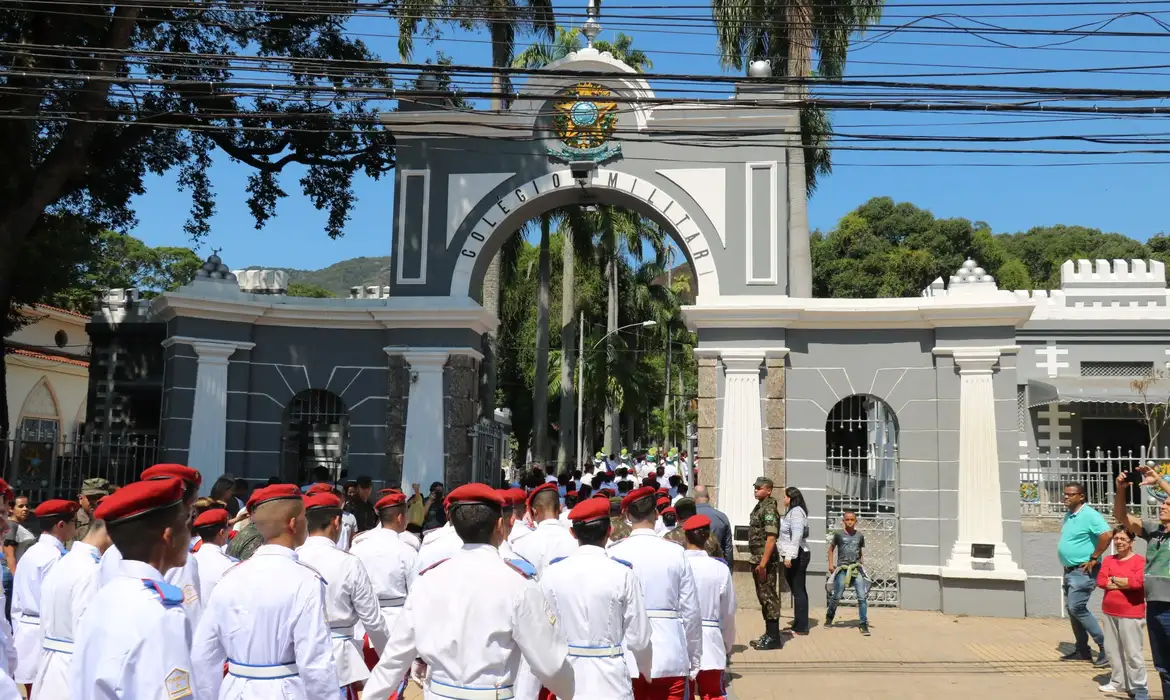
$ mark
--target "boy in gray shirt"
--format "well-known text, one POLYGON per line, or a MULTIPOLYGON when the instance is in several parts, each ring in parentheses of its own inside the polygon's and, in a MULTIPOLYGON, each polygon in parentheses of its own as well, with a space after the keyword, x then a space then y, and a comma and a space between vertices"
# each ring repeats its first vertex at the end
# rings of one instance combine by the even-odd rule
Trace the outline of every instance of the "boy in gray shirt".
POLYGON ((831 587, 825 623, 826 628, 832 625, 838 604, 846 587, 851 585, 854 589, 858 603, 860 630, 864 635, 869 636, 866 599, 868 588, 865 573, 862 567, 863 549, 865 545, 864 534, 856 530, 857 516, 853 510, 845 510, 842 517, 844 529, 833 534, 828 551, 828 569, 831 573, 829 579, 831 587))

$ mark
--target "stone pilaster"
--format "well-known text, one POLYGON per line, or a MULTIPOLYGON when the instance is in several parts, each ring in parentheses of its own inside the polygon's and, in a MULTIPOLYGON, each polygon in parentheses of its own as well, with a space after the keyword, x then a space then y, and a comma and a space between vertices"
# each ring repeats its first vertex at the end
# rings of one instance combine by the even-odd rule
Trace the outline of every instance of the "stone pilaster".
POLYGON ((394 486, 401 483, 405 445, 407 408, 410 386, 410 369, 404 358, 399 354, 388 355, 387 422, 387 472, 385 476, 386 484, 394 486))
POLYGON ((697 424, 698 436, 696 462, 699 483, 709 486, 713 500, 718 501, 718 485, 717 481, 718 465, 715 457, 717 441, 716 429, 717 423, 716 397, 717 393, 717 353, 706 354, 701 351, 695 351, 698 367, 697 404, 697 424))
POLYGON ((786 449, 785 436, 786 419, 785 386, 785 353, 777 353, 769 352, 765 359, 766 372, 764 382, 763 414, 764 430, 764 474, 773 480, 776 485, 781 486, 786 483, 786 449))
POLYGON ((723 409, 721 415, 719 482, 721 487, 717 507, 725 513, 733 526, 747 525, 750 513, 756 503, 752 495, 752 485, 755 479, 763 473, 763 426, 761 406, 761 367, 765 358, 764 350, 748 349, 727 349, 720 354, 724 369, 723 409))
POLYGON ((445 434, 445 482, 449 489, 469 482, 473 478, 472 467, 472 452, 473 440, 468 431, 476 424, 479 413, 479 357, 468 354, 457 354, 453 352, 443 372, 443 403, 445 434))

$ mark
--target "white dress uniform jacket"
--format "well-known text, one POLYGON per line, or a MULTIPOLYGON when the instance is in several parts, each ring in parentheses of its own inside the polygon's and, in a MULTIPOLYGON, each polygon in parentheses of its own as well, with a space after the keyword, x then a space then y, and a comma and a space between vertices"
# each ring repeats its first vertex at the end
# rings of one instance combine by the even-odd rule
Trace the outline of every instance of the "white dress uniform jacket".
POLYGON ((730 570, 727 565, 720 560, 710 557, 704 550, 689 550, 685 552, 694 577, 702 623, 703 642, 700 670, 725 670, 728 651, 734 646, 736 597, 730 570))
MULTIPOLYGON (((195 557, 190 556, 190 549, 185 566, 169 570, 165 575, 165 580, 181 590, 183 594, 183 606, 192 628, 196 628, 201 617, 203 608, 203 600, 201 596, 199 570, 195 557)), ((124 559, 116 546, 112 544, 103 555, 99 571, 99 588, 104 586, 119 575, 120 562, 124 559)), ((191 547, 198 541, 193 539, 191 547)))
POLYGON ((424 536, 416 561, 416 574, 442 560, 449 558, 459 551, 463 545, 462 541, 451 524, 448 523, 442 527, 432 531, 424 536))
POLYGON ((43 632, 40 618, 43 582, 45 577, 66 553, 65 545, 48 533, 42 533, 36 542, 23 555, 14 575, 11 614, 13 625, 16 655, 13 676, 17 683, 32 683, 35 679, 40 658, 43 632))
POLYGON ((70 697, 71 675, 75 636, 75 626, 97 589, 97 576, 101 555, 98 548, 78 540, 47 574, 42 587, 41 612, 41 625, 43 632, 42 650, 33 687, 33 697, 49 699, 70 697))
POLYGON ((341 532, 335 548, 345 551, 349 550, 351 542, 357 531, 358 524, 355 516, 351 513, 343 511, 341 515, 341 532))
POLYGON ((362 652, 364 634, 368 635, 372 647, 380 654, 388 639, 388 630, 380 610, 378 598, 368 572, 359 559, 351 553, 338 549, 333 541, 326 537, 312 536, 296 551, 300 561, 312 567, 324 577, 326 582, 325 610, 331 633, 333 657, 337 668, 339 688, 358 681, 363 681, 370 676, 362 652), (363 628, 363 635, 359 636, 355 628, 359 622, 363 628))
POLYGON ((520 518, 516 518, 512 529, 507 538, 508 543, 514 546, 517 541, 533 533, 535 529, 520 518))
POLYGON ((575 700, 632 700, 631 676, 623 658, 623 649, 632 655, 641 674, 649 677, 652 671, 651 626, 645 610, 641 585, 628 564, 609 558, 604 549, 596 546, 581 546, 570 556, 550 562, 540 580, 540 586, 566 636, 570 663, 574 668, 575 700))
POLYGON ((318 572, 298 560, 297 553, 285 546, 266 544, 258 548, 252 557, 229 570, 216 586, 203 619, 195 632, 191 655, 198 700, 318 700, 338 697, 340 685, 332 655, 329 629, 325 615, 325 582, 318 572), (224 661, 228 663, 228 675, 224 677, 224 661))
POLYGON ((417 553, 392 530, 383 527, 366 532, 362 538, 353 545, 351 553, 361 561, 369 574, 388 633, 392 633, 417 571, 416 566, 417 553))
MULTIPOLYGON (((701 621, 693 575, 682 547, 675 543, 657 536, 652 529, 640 528, 632 531, 630 536, 612 545, 609 549, 610 556, 630 562, 641 584, 646 608, 653 630, 653 666, 651 678, 673 678, 694 676, 699 670, 702 647, 701 621)), ((632 677, 637 673, 635 664, 627 656, 627 662, 632 677)))
POLYGON ((522 656, 542 683, 558 697, 574 698, 573 670, 567 659, 568 648, 555 616, 534 580, 501 559, 495 546, 476 544, 464 545, 456 555, 424 572, 424 578, 412 589, 384 653, 366 685, 362 700, 386 700, 397 688, 417 656, 429 665, 424 690, 425 700, 455 697, 467 700, 489 700, 512 697, 512 688, 522 656))
MULTIPOLYGON (((191 631, 182 602, 182 591, 162 580, 164 576, 150 565, 141 561, 125 560, 119 564, 120 575, 99 590, 78 621, 74 646, 70 700, 190 700, 194 698, 190 652, 191 631)), ((43 700, 57 700, 43 695, 43 700)))
MULTIPOLYGON (((13 636, 13 631, 10 625, 5 621, 0 621, 0 676, 4 676, 11 677, 11 673, 16 661, 16 654, 13 636)), ((0 605, 7 606, 7 598, 0 589, 0 605)))
POLYGON ((418 552, 421 546, 421 542, 418 536, 412 532, 405 530, 399 534, 400 539, 413 548, 416 553, 418 552))
POLYGON ((199 579, 199 592, 202 603, 209 599, 212 591, 227 570, 236 564, 238 560, 226 554, 223 549, 198 539, 192 546, 191 554, 196 560, 199 579))
POLYGON ((541 521, 531 534, 512 543, 514 553, 530 562, 537 570, 538 580, 550 561, 555 558, 567 556, 575 552, 578 547, 576 539, 564 525, 554 518, 541 521))

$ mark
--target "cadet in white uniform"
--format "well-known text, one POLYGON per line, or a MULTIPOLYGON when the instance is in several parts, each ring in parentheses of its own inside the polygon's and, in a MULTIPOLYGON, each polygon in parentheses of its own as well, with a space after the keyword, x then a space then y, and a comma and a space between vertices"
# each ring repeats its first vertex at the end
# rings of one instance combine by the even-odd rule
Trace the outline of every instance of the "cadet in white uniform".
MULTIPOLYGON (((351 553, 362 562, 370 576, 388 634, 392 632, 416 574, 415 561, 417 557, 416 551, 399 537, 406 522, 405 496, 399 492, 382 497, 375 505, 381 526, 365 532, 352 546, 351 553)), ((363 649, 368 667, 374 667, 382 649, 375 650, 366 638, 363 649)))
MULTIPOLYGON (((693 576, 681 546, 656 535, 653 528, 656 517, 654 488, 644 486, 629 493, 622 501, 622 509, 631 525, 631 535, 608 548, 609 555, 630 562, 641 583, 646 609, 653 628, 653 668, 650 678, 637 677, 634 681, 634 694, 637 699, 649 698, 677 700, 687 697, 687 680, 696 675, 700 666, 702 646, 701 622, 693 576)), ((638 672, 631 667, 631 676, 638 672)))
POLYGON ((557 620, 535 582, 516 565, 501 560, 496 547, 504 538, 500 515, 505 502, 489 486, 473 483, 454 489, 446 498, 449 517, 462 541, 467 542, 453 557, 433 565, 410 593, 391 638, 363 693, 363 700, 386 700, 398 687, 417 656, 428 665, 423 697, 428 700, 456 697, 465 700, 490 700, 512 697, 512 688, 522 656, 529 664, 541 683, 559 697, 574 698, 573 670, 567 659, 568 649, 557 620))
MULTIPOLYGON (((357 533, 357 528, 358 524, 355 516, 351 513, 343 512, 341 532, 334 546, 343 551, 349 551, 352 541, 357 533)), ((325 493, 337 495, 336 489, 328 483, 316 483, 309 487, 305 495, 312 496, 325 493)))
POLYGON ((430 531, 424 537, 416 559, 416 574, 424 569, 428 568, 437 562, 448 558, 460 550, 463 544, 449 520, 446 524, 439 528, 430 531))
POLYGON ((295 549, 307 539, 303 500, 300 490, 292 484, 279 484, 256 490, 249 501, 249 511, 266 543, 257 549, 251 557, 229 570, 216 586, 193 640, 192 657, 197 698, 212 700, 318 700, 339 697, 339 685, 325 613, 325 581, 316 570, 299 561, 295 549))
POLYGON ((536 523, 536 528, 531 534, 514 542, 512 548, 515 554, 529 561, 536 568, 538 579, 552 558, 567 556, 577 550, 577 542, 567 528, 559 521, 560 507, 559 493, 555 482, 547 482, 528 494, 528 507, 536 523))
POLYGON ((589 499, 570 511, 573 533, 580 544, 579 548, 567 557, 553 559, 542 574, 540 585, 567 638, 569 658, 574 670, 575 682, 574 700, 633 700, 631 676, 622 652, 631 657, 640 674, 649 677, 652 671, 651 628, 644 605, 641 586, 628 563, 608 557, 604 548, 611 529, 609 503, 598 499, 589 499))
POLYGON ((35 510, 42 531, 37 541, 22 556, 14 576, 11 615, 13 621, 16 656, 13 674, 15 682, 26 685, 26 690, 30 690, 36 675, 42 649, 43 633, 40 619, 43 582, 48 573, 66 553, 65 543, 73 538, 76 529, 75 518, 80 506, 77 502, 58 499, 51 499, 40 504, 35 510))
POLYGON ((705 550, 707 540, 711 535, 711 521, 706 515, 696 515, 687 519, 682 525, 687 541, 685 552, 695 580, 698 602, 702 623, 703 642, 700 669, 696 679, 697 693, 701 700, 721 700, 726 694, 723 679, 729 653, 734 646, 736 597, 729 566, 722 560, 711 557, 705 550))
POLYGON ((507 541, 509 545, 514 545, 516 541, 531 534, 534 530, 533 526, 526 521, 527 493, 523 488, 512 488, 508 490, 513 509, 514 519, 512 526, 507 535, 507 541))
POLYGON ((339 684, 345 697, 356 700, 360 683, 370 676, 362 652, 362 635, 358 635, 355 626, 360 623, 374 650, 381 654, 388 637, 388 630, 380 610, 378 598, 366 568, 357 557, 336 547, 336 542, 341 530, 342 501, 333 493, 319 493, 305 499, 308 537, 297 553, 301 561, 317 570, 326 580, 326 618, 330 626, 333 656, 337 669, 339 684))
MULTIPOLYGON (((163 571, 182 566, 188 554, 190 513, 181 479, 135 482, 102 499, 93 516, 106 522, 111 537, 126 557, 119 563, 119 575, 99 590, 84 611, 76 627, 69 700, 190 700, 194 698, 189 644, 191 633, 179 589, 163 581, 163 571)), ((49 696, 41 700, 56 700, 63 696, 49 696)))
POLYGON ((32 695, 39 698, 68 698, 70 693, 75 627, 87 605, 97 592, 97 573, 102 554, 112 544, 103 520, 92 519, 84 539, 77 541, 47 574, 42 587, 41 623, 44 634, 37 675, 32 687, 32 695))
POLYGON ((191 553, 197 561, 201 599, 206 600, 210 598, 211 593, 228 569, 238 563, 236 559, 224 553, 224 545, 228 540, 228 529, 229 515, 226 509, 217 507, 206 510, 196 517, 193 526, 195 536, 191 548, 191 553))

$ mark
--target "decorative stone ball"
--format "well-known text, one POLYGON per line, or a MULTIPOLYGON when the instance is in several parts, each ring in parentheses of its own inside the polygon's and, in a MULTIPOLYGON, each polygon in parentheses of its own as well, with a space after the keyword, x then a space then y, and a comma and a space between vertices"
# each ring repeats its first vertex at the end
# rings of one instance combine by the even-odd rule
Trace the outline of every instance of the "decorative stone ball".
POLYGON ((976 266, 975 262, 971 259, 967 259, 963 264, 962 268, 965 270, 973 270, 976 266))
POLYGON ((749 77, 758 78, 763 78, 772 76, 772 66, 770 61, 766 60, 755 60, 749 65, 748 74, 749 77))
POLYGON ((209 264, 217 266, 221 264, 222 262, 221 258, 215 253, 212 253, 208 258, 206 262, 209 264))
POLYGON ((233 282, 238 282, 237 276, 233 273, 229 271, 225 274, 224 279, 233 282))
POLYGON ((986 274, 985 270, 981 267, 975 267, 973 271, 976 275, 982 276, 986 274))
POLYGON ((216 271, 223 275, 230 273, 230 268, 222 263, 217 266, 216 271))
POLYGON ((973 283, 979 281, 979 276, 972 274, 968 274, 965 278, 965 282, 973 283))
POLYGON ((950 281, 952 284, 956 284, 962 282, 962 278, 958 275, 954 275, 950 277, 950 281))
POLYGON ((986 283, 994 283, 995 281, 993 276, 986 274, 982 276, 982 281, 986 283))
POLYGON ((210 278, 218 280, 224 278, 223 273, 217 270, 209 274, 210 278))
POLYGON ((195 277, 200 278, 205 278, 209 276, 209 274, 206 269, 201 268, 195 273, 195 277))

